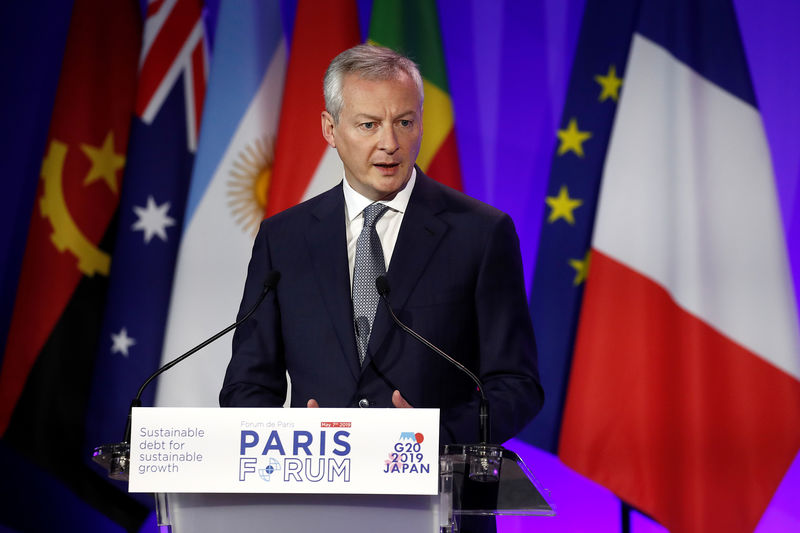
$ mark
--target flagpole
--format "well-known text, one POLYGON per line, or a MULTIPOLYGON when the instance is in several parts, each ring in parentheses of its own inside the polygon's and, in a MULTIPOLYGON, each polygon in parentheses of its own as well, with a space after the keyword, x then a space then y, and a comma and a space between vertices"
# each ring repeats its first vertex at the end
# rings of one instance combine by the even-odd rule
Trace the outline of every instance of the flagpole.
POLYGON ((631 533, 631 513, 633 509, 632 506, 625 501, 620 499, 621 507, 621 533, 631 533))

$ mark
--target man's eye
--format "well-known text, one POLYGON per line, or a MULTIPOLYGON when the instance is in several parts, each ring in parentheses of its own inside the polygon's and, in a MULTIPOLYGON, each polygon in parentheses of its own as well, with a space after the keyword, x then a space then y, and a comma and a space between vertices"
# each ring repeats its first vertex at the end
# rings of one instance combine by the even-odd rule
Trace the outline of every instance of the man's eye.
POLYGON ((412 121, 410 120, 401 120, 400 123, 401 126, 405 128, 409 127, 412 125, 412 121))
POLYGON ((375 125, 376 125, 375 122, 364 122, 366 123, 362 123, 362 128, 369 130, 374 129, 375 125))

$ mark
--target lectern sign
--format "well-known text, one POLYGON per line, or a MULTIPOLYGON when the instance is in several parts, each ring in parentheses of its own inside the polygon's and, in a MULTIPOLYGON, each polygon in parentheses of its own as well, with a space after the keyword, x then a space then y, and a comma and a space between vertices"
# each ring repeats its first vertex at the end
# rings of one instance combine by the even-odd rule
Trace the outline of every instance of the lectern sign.
POLYGON ((438 489, 439 413, 437 409, 293 409, 273 408, 134 408, 130 449, 131 461, 129 487, 130 492, 295 493, 398 494, 435 495, 438 489))

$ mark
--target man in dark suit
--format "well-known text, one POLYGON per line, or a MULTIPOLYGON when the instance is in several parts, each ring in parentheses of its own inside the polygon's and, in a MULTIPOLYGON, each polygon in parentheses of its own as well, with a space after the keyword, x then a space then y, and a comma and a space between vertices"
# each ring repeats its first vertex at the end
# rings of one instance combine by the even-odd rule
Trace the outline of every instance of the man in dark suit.
POLYGON ((491 405, 492 442, 505 442, 535 416, 543 402, 533 332, 528 312, 518 240, 511 219, 506 214, 429 179, 415 164, 422 137, 423 88, 417 66, 406 58, 380 46, 361 45, 342 53, 333 60, 324 79, 326 108, 322 115, 323 136, 337 151, 344 165, 344 182, 330 190, 264 221, 256 238, 239 315, 256 302, 268 271, 281 272, 278 288, 235 333, 232 356, 219 398, 222 406, 283 406, 287 389, 286 372, 290 373, 292 407, 437 407, 441 409, 441 443, 468 443, 478 441, 478 395, 471 379, 397 327, 377 297, 375 274, 385 270, 390 292, 387 299, 400 319, 480 376, 491 405))

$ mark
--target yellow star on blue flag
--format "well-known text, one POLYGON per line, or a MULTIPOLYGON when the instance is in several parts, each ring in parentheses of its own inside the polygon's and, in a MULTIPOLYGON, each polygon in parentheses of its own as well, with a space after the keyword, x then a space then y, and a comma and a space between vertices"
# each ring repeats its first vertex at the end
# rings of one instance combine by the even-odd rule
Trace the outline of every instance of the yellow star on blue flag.
POLYGON ((571 151, 580 157, 584 157, 583 143, 593 136, 589 131, 583 131, 579 130, 576 118, 572 118, 569 122, 567 128, 558 130, 557 135, 561 142, 557 152, 559 156, 571 151))

